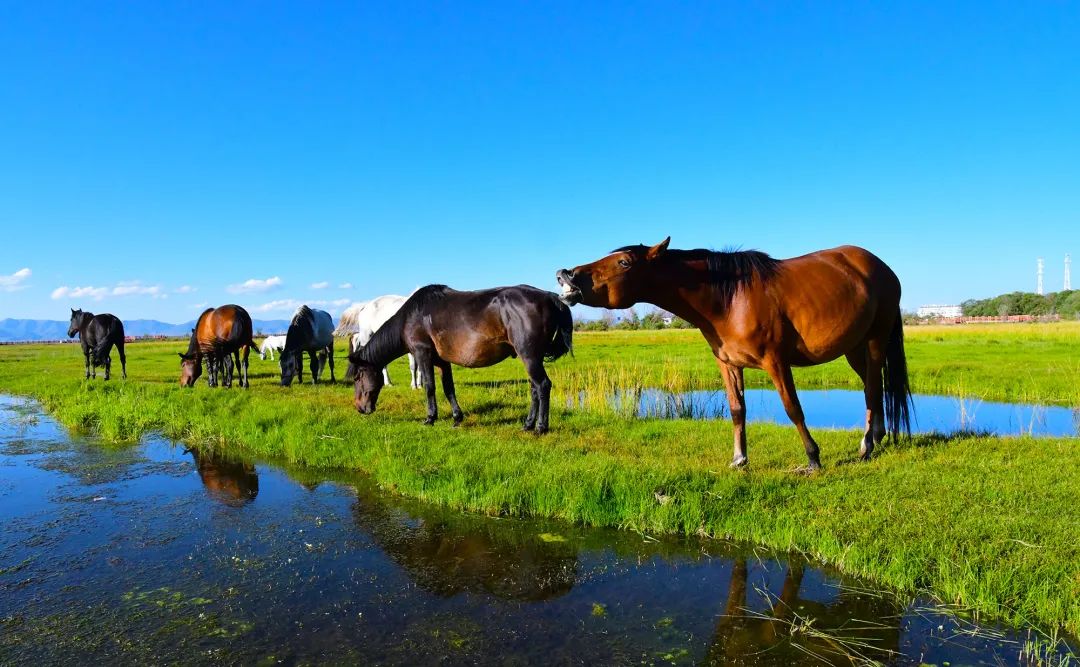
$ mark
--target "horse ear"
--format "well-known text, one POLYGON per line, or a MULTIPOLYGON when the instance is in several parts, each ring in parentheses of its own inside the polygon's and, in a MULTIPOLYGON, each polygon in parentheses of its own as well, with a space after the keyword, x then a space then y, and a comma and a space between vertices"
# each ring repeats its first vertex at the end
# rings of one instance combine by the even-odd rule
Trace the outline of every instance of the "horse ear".
POLYGON ((668 236, 660 243, 648 249, 646 253, 646 258, 650 260, 654 259, 665 252, 670 242, 670 236, 668 236))
POLYGON ((186 360, 186 357, 184 353, 177 353, 179 357, 183 360, 186 360))

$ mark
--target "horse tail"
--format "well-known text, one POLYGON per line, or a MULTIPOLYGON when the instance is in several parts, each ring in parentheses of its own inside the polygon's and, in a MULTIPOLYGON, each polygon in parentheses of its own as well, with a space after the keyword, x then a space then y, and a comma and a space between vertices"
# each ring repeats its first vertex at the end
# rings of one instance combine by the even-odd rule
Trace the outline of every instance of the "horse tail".
POLYGON ((333 332, 333 336, 338 337, 352 335, 358 328, 359 315, 367 304, 355 304, 345 309, 342 314, 336 327, 333 332))
POLYGON ((898 438, 902 429, 905 435, 910 436, 911 432, 910 420, 913 409, 905 354, 902 315, 898 309, 896 319, 887 344, 883 371, 884 379, 884 403, 887 427, 894 440, 898 438))
POLYGON ((545 360, 553 361, 568 353, 572 354, 573 318, 570 308, 556 296, 552 294, 552 302, 556 312, 556 330, 545 351, 545 360))

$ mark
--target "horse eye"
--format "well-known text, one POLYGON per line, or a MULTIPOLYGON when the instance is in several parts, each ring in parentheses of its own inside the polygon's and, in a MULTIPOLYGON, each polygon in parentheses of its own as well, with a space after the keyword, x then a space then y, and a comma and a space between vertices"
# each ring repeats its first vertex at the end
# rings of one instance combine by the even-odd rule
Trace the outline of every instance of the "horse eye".
POLYGON ((624 268, 628 268, 630 267, 630 263, 628 260, 624 259, 619 259, 621 260, 618 260, 619 265, 624 268))

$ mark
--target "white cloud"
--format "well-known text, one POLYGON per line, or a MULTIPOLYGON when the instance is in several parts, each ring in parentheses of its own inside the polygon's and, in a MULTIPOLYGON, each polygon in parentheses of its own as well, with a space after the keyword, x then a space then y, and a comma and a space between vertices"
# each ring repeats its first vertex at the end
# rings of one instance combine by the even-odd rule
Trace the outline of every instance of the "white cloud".
POLYGON ((180 294, 188 294, 197 291, 197 288, 189 285, 183 285, 178 287, 173 290, 173 293, 180 294))
POLYGON ((262 304, 252 309, 255 312, 263 313, 276 312, 286 312, 290 313, 294 311, 302 305, 307 305, 314 308, 326 309, 333 313, 338 309, 351 303, 351 299, 319 300, 313 300, 303 301, 295 299, 279 299, 262 304))
POLYGON ((229 293, 236 294, 258 292, 265 292, 283 285, 283 282, 280 277, 275 276, 267 279, 249 279, 243 283, 230 285, 226 288, 229 293))
POLYGON ((90 298, 96 301, 102 300, 109 292, 109 288, 88 286, 82 287, 74 287, 62 286, 55 289, 51 294, 51 298, 55 300, 66 298, 78 299, 79 298, 90 298))
POLYGON ((0 276, 0 291, 5 292, 13 292, 23 289, 28 286, 23 282, 32 275, 32 271, 28 268, 23 268, 10 275, 0 276))
POLYGON ((52 291, 51 298, 57 300, 66 298, 75 299, 89 298, 95 301, 100 301, 108 296, 122 297, 133 296, 150 296, 154 298, 168 298, 160 285, 144 285, 139 281, 123 281, 112 287, 82 286, 78 287, 60 286, 52 291))
POLYGON ((340 289, 352 289, 353 287, 352 283, 348 282, 343 282, 338 285, 339 290, 340 289))
POLYGON ((140 281, 125 281, 117 284, 109 293, 113 296, 134 296, 139 295, 150 296, 157 298, 166 296, 163 292, 160 285, 142 285, 140 281))
POLYGON ((330 283, 327 281, 322 281, 316 282, 310 285, 311 289, 321 290, 329 287, 330 283))

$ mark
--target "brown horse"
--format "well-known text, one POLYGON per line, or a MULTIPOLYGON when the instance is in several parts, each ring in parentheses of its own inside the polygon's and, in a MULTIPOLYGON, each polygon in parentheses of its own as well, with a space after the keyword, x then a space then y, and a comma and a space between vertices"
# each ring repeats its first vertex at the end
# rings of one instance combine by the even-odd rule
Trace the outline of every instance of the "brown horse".
POLYGON ((654 246, 625 246, 592 263, 556 272, 564 301, 608 308, 627 308, 640 301, 658 305, 698 327, 711 347, 724 379, 734 427, 734 468, 747 464, 743 368, 763 369, 769 374, 803 442, 810 469, 820 468, 819 449, 806 426, 790 367, 823 364, 843 355, 864 383, 866 426, 859 451, 865 461, 888 429, 895 439, 901 430, 910 434, 910 397, 899 305, 901 290, 898 278, 884 262, 863 248, 846 246, 779 261, 759 252, 716 252, 705 250, 668 250, 669 238, 654 246))
POLYGON ((252 339, 252 322, 248 312, 239 306, 231 304, 205 310, 200 316, 191 336, 187 353, 178 353, 181 359, 181 369, 180 386, 191 387, 202 373, 202 362, 205 356, 207 366, 208 386, 217 386, 220 371, 224 387, 231 386, 232 374, 230 354, 235 356, 235 364, 241 375, 241 387, 248 387, 248 356, 251 349, 258 349, 252 339))

